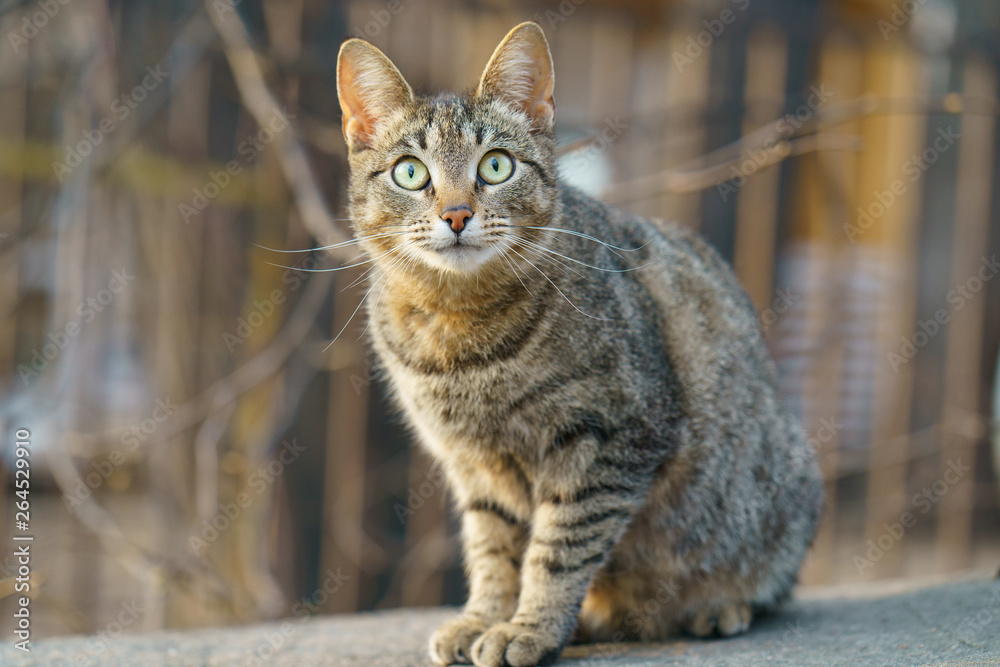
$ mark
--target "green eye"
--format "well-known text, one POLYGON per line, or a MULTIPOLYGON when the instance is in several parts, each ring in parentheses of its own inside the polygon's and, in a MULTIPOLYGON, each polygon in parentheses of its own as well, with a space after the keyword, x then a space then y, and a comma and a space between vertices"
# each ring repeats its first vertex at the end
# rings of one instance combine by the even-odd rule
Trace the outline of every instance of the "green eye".
POLYGON ((419 190, 425 186, 429 179, 429 173, 425 165, 415 157, 407 156, 399 160, 393 168, 392 173, 392 177, 396 184, 405 189, 410 190, 419 190))
POLYGON ((503 151, 499 150, 494 150, 487 153, 480 162, 478 168, 478 174, 484 181, 490 184, 499 184, 509 179, 513 173, 514 169, 514 162, 510 155, 503 151))

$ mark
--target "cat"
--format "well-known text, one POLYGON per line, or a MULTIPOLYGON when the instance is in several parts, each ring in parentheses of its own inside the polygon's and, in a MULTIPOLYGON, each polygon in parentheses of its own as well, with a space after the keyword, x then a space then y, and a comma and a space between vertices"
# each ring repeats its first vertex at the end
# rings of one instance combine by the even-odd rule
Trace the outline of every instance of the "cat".
POLYGON ((796 420, 779 405, 775 367, 762 340, 753 307, 727 265, 707 244, 677 226, 646 220, 610 207, 561 182, 555 164, 553 66, 546 38, 537 23, 516 26, 496 49, 475 91, 432 98, 417 97, 393 63, 369 42, 351 38, 340 47, 337 77, 350 168, 349 211, 357 241, 373 262, 366 301, 372 342, 397 403, 419 441, 442 466, 460 513, 469 596, 461 614, 438 629, 429 642, 435 663, 517 667, 552 664, 569 641, 654 640, 685 630, 699 636, 746 632, 754 614, 787 598, 815 532, 824 496, 818 465, 796 420))

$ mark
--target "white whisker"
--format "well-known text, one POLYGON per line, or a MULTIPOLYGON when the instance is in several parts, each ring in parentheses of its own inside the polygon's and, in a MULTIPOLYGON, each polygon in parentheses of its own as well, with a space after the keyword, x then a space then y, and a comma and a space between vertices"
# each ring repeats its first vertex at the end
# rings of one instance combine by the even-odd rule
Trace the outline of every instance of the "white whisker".
POLYGON ((348 269, 367 264, 375 260, 372 259, 368 259, 363 261, 343 266, 323 269, 311 269, 307 268, 283 265, 270 262, 264 262, 267 264, 275 267, 304 272, 318 273, 333 272, 348 269))
POLYGON ((373 262, 372 266, 368 267, 364 272, 348 285, 340 291, 342 292, 355 286, 359 284, 371 273, 377 268, 377 264, 373 262))
POLYGON ((556 255, 567 260, 594 270, 612 273, 623 273, 638 270, 650 264, 648 263, 635 267, 631 267, 624 269, 609 269, 592 265, 560 253, 541 244, 525 239, 520 239, 520 241, 539 249, 556 255))
POLYGON ((582 314, 592 319, 603 321, 612 321, 607 318, 597 317, 589 314, 583 311, 572 302, 563 292, 542 270, 512 247, 511 250, 539 272, 559 293, 573 308, 582 314))
MULTIPOLYGON (((415 258, 406 246, 400 246, 402 253, 401 257, 402 263, 398 262, 392 265, 396 267, 391 276, 385 283, 380 291, 375 303, 373 310, 377 310, 387 289, 391 290, 391 286, 394 285, 401 271, 404 272, 411 264, 415 258)), ((360 340, 365 335, 371 324, 371 319, 370 317, 364 329, 356 340, 360 340)))
MULTIPOLYGON (((365 302, 367 298, 378 284, 385 276, 383 273, 383 276, 376 280, 364 295, 357 306, 352 313, 345 324, 337 334, 324 349, 324 352, 336 342, 353 320, 354 317, 365 302)), ((399 261, 399 257, 397 259, 393 261, 399 261)))
MULTIPOLYGON (((503 253, 503 249, 501 249, 499 255, 504 262, 511 268, 513 273, 527 293, 534 299, 533 295, 522 280, 520 274, 512 261, 503 253)), ((497 247, 502 247, 502 244, 493 244, 497 247)), ((510 248, 509 244, 506 248, 510 248)))
POLYGON ((403 235, 409 232, 405 231, 382 233, 355 238, 345 241, 329 245, 304 249, 290 250, 272 248, 254 243, 253 245, 266 251, 281 253, 296 253, 328 250, 343 247, 360 243, 366 240, 403 235))
POLYGON ((514 239, 514 243, 523 249, 527 252, 531 252, 535 256, 550 263, 554 263, 565 271, 571 272, 583 280, 590 280, 571 267, 557 259, 542 254, 542 253, 526 244, 523 239, 514 239))
POLYGON ((652 239, 635 248, 623 248, 609 244, 597 238, 587 234, 573 230, 550 227, 525 226, 523 228, 544 231, 559 232, 574 235, 600 244, 612 250, 619 250, 625 252, 634 252, 640 250, 650 243, 652 239))

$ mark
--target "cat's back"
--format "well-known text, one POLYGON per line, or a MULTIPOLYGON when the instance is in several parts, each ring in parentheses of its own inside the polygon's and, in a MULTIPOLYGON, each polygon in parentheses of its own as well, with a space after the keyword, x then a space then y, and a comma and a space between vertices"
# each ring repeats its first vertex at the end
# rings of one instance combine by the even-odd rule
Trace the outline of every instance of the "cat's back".
MULTIPOLYGON (((729 265, 709 244, 692 231, 673 223, 641 217, 594 199, 572 187, 562 187, 560 195, 561 211, 556 225, 574 233, 558 233, 567 254, 605 270, 583 269, 584 278, 574 277, 568 289, 584 303, 590 294, 606 300, 609 294, 627 295, 634 301, 654 304, 644 311, 656 314, 653 322, 662 351, 684 389, 689 405, 712 409, 724 398, 719 395, 719 382, 724 380, 729 398, 755 393, 758 384, 766 385, 771 393, 777 389, 776 370, 761 336, 756 311, 729 265), (594 288, 598 280, 605 288, 594 288)), ((589 306, 599 310, 601 304, 589 302, 589 306)))

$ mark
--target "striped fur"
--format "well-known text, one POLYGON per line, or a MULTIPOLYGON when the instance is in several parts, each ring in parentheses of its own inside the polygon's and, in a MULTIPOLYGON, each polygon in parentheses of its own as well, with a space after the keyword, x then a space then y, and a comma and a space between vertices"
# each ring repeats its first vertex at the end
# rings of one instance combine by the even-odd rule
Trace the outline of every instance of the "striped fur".
POLYGON ((396 398, 418 439, 443 465, 460 512, 470 595, 463 613, 431 638, 431 655, 439 664, 468 663, 489 667, 549 664, 569 640, 656 639, 684 629, 699 635, 746 631, 753 612, 786 598, 815 531, 823 498, 817 465, 797 424, 778 404, 774 367, 759 334, 754 311, 729 268, 704 242, 677 227, 636 217, 597 202, 558 182, 551 119, 551 60, 540 28, 522 23, 504 41, 476 93, 430 99, 415 97, 381 52, 356 39, 343 46, 338 77, 350 149, 350 211, 361 245, 374 261, 367 303, 372 339, 396 398), (517 166, 509 182, 491 186, 475 180, 475 168, 482 155, 496 147, 510 152, 517 166), (392 165, 406 154, 420 158, 432 173, 429 185, 420 192, 404 191, 391 180, 392 165), (439 213, 455 202, 471 206, 467 250, 442 246, 452 236, 439 213), (495 81, 520 81, 520 100, 496 88, 495 81), (351 94, 361 79, 363 95, 351 94))

